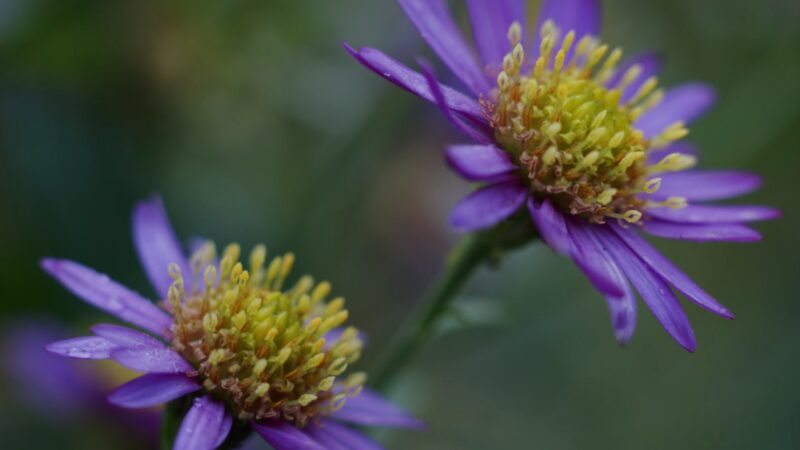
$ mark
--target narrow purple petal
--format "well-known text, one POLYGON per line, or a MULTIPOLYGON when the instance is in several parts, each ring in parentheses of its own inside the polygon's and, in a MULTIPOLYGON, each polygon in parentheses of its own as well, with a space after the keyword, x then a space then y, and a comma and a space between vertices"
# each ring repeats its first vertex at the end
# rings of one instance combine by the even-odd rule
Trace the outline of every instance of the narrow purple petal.
POLYGON ((733 242, 755 242, 761 240, 761 235, 756 231, 743 225, 737 224, 689 224, 669 222, 657 220, 649 220, 644 223, 644 231, 652 235, 668 239, 685 240, 700 242, 712 242, 719 241, 724 242, 728 241, 733 242))
POLYGON ((641 86, 652 76, 657 76, 661 69, 662 65, 662 59, 657 55, 650 53, 633 56, 626 60, 619 68, 614 77, 609 81, 607 85, 613 88, 618 85, 627 71, 629 69, 635 65, 639 65, 641 69, 641 74, 629 84, 622 93, 621 102, 625 103, 632 99, 641 86))
POLYGON ((84 337, 80 337, 59 341, 49 344, 45 347, 47 351, 63 356, 79 359, 92 359, 96 360, 109 359, 113 350, 117 348, 115 344, 104 338, 97 336, 88 336, 84 337))
POLYGON ((476 94, 488 92, 490 86, 487 78, 481 69, 448 10, 446 3, 442 0, 399 0, 400 5, 404 10, 409 18, 419 31, 423 37, 440 58, 461 81, 476 94))
POLYGON ((634 292, 626 281, 626 295, 620 298, 605 296, 611 318, 612 327, 616 341, 622 346, 626 346, 632 338, 636 327, 636 300, 634 292))
POLYGON ((696 348, 696 342, 693 331, 686 315, 669 286, 614 233, 607 227, 595 227, 590 231, 601 240, 605 248, 623 272, 638 291, 644 301, 671 337, 689 352, 694 352, 696 348))
POLYGON ((646 138, 651 138, 657 135, 667 127, 676 122, 681 121, 687 124, 697 119, 715 103, 716 93, 714 89, 708 85, 700 83, 688 83, 669 90, 662 101, 655 107, 644 114, 634 123, 635 127, 643 132, 646 138))
MULTIPOLYGON (((436 101, 424 76, 404 65, 378 50, 371 48, 363 48, 358 52, 345 43, 344 48, 360 63, 388 81, 428 101, 435 103, 436 101)), ((485 122, 479 105, 477 101, 450 87, 442 86, 446 101, 450 109, 470 117, 475 122, 485 122)))
POLYGON ((74 294, 96 307, 122 320, 161 336, 166 335, 171 324, 171 318, 154 304, 132 291, 111 280, 108 276, 96 272, 73 261, 47 258, 41 261, 41 267, 74 294))
POLYGON ((60 325, 48 319, 27 319, 16 316, 13 321, 4 324, 4 328, 0 335, 0 370, 6 383, 15 387, 7 392, 5 399, 14 398, 26 403, 38 418, 52 420, 56 423, 66 417, 76 414, 83 414, 95 404, 97 391, 96 380, 84 371, 80 362, 63 358, 63 353, 54 354, 48 351, 41 351, 65 335, 60 325))
POLYGON ((511 51, 511 46, 507 37, 509 28, 513 22, 517 22, 524 27, 525 19, 525 2, 521 0, 467 0, 467 6, 472 26, 474 38, 485 65, 500 66, 505 55, 511 51))
POLYGON ((594 287, 604 294, 617 298, 622 298, 625 294, 625 289, 614 270, 613 264, 604 251, 599 243, 589 231, 598 225, 590 224, 581 220, 567 220, 567 229, 572 240, 570 255, 578 266, 582 270, 594 287))
POLYGON ((537 204, 534 198, 530 197, 527 204, 529 212, 539 232, 546 243, 557 252, 564 255, 569 255, 572 247, 572 240, 569 235, 563 215, 553 207, 549 199, 545 199, 541 204, 537 204))
POLYGON ((517 169, 511 160, 509 154, 492 145, 454 145, 448 147, 445 151, 445 156, 448 163, 453 169, 466 179, 473 181, 485 181, 495 179, 499 176, 507 174, 517 169))
POLYGON ((343 407, 332 416, 335 419, 366 426, 400 427, 405 428, 419 429, 424 428, 424 423, 410 415, 409 413, 372 390, 365 388, 357 396, 347 399, 343 407))
POLYGON ((326 447, 316 442, 312 437, 295 427, 282 420, 272 420, 259 423, 251 423, 252 428, 277 450, 326 450, 326 447))
POLYGON ((193 367, 179 354, 170 348, 133 347, 131 348, 119 348, 111 352, 111 357, 117 362, 130 369, 137 371, 151 373, 185 373, 193 371, 193 367))
POLYGON ((593 228, 601 226, 574 222, 570 221, 568 226, 569 232, 575 243, 570 245, 570 251, 578 256, 576 263, 583 268, 591 280, 599 276, 606 277, 613 287, 621 291, 620 295, 604 293, 611 319, 612 327, 616 339, 620 345, 626 345, 632 337, 636 326, 636 316, 637 312, 635 295, 626 278, 607 251, 591 231, 593 228))
POLYGON ((169 288, 173 281, 169 275, 168 268, 170 264, 175 263, 179 265, 186 285, 191 286, 192 273, 187 262, 186 258, 167 215, 161 197, 155 197, 149 200, 138 203, 134 208, 132 220, 133 224, 133 238, 136 249, 143 267, 154 288, 162 299, 166 299, 169 288))
POLYGON ((524 204, 527 194, 527 188, 517 179, 512 179, 487 186, 472 193, 460 201, 451 213, 450 220, 451 225, 459 230, 471 231, 488 228, 500 222, 515 213, 524 204))
POLYGON ((677 153, 699 157, 699 151, 697 147, 685 141, 678 141, 663 149, 656 150, 652 150, 647 153, 647 163, 651 165, 656 164, 669 154, 677 153))
POLYGON ((430 65, 425 61, 420 58, 419 63, 423 70, 423 74, 436 103, 440 110, 449 122, 458 130, 475 141, 482 144, 489 144, 494 142, 493 132, 488 128, 480 129, 466 121, 452 112, 447 103, 445 95, 440 84, 437 80, 430 65))
MULTIPOLYGON (((563 37, 568 31, 575 31, 576 43, 585 35, 600 36, 601 15, 600 4, 598 0, 543 0, 539 10, 534 40, 534 49, 538 53, 541 41, 540 29, 546 20, 551 20, 561 29, 563 37)), ((573 49, 567 55, 566 61, 569 61, 576 45, 573 45, 573 49)))
POLYGON ((151 336, 122 326, 107 324, 101 324, 91 327, 92 331, 97 335, 106 339, 118 346, 123 347, 148 347, 163 348, 165 344, 151 336))
POLYGON ((706 223, 736 223, 769 220, 778 218, 782 215, 778 209, 761 206, 739 205, 689 205, 682 208, 672 208, 660 207, 647 209, 647 215, 669 222, 702 224, 706 223))
POLYGON ((688 298, 701 307, 725 318, 732 319, 733 315, 727 308, 708 294, 699 286, 695 283, 683 272, 675 266, 665 257, 634 231, 616 225, 612 227, 618 237, 622 239, 628 247, 655 272, 688 298))
POLYGON ((671 197, 683 197, 690 201, 703 201, 720 200, 747 194, 758 189, 761 184, 761 177, 750 173, 734 171, 683 171, 659 175, 662 179, 660 189, 656 192, 645 197, 661 200, 671 197))
POLYGON ((196 399, 183 421, 177 434, 173 448, 175 450, 213 450, 220 444, 229 433, 232 421, 226 418, 225 405, 206 396, 196 399))
POLYGON ((308 427, 307 432, 311 437, 328 450, 382 450, 383 447, 363 434, 346 426, 342 425, 330 420, 324 420, 318 425, 312 425, 308 427))
POLYGON ((156 406, 170 401, 201 389, 198 383, 182 374, 163 374, 153 373, 141 376, 118 387, 108 396, 108 400, 115 405, 128 408, 146 408, 156 406))
POLYGON ((628 281, 620 269, 605 249, 602 250, 608 261, 608 265, 610 272, 618 284, 623 287, 624 294, 619 297, 606 295, 605 297, 609 310, 613 330, 615 338, 620 345, 626 345, 633 336, 636 327, 637 309, 635 294, 628 281))

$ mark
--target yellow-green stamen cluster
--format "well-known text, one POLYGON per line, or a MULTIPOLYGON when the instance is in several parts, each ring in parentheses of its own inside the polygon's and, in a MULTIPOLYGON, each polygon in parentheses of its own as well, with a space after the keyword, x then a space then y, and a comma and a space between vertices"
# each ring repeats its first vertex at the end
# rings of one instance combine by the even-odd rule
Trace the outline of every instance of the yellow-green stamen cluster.
POLYGON ((355 328, 348 328, 328 343, 325 337, 330 330, 342 326, 348 317, 343 298, 327 299, 331 286, 326 282, 315 284, 310 276, 301 277, 292 287, 283 288, 295 260, 292 254, 276 257, 266 267, 266 248, 258 245, 250 254, 248 271, 239 261, 240 249, 236 244, 227 246, 218 265, 213 244, 208 243, 192 255, 191 263, 196 286, 187 286, 177 264, 170 265, 170 274, 174 281, 169 292, 168 304, 174 316, 172 346, 197 368, 195 375, 208 393, 224 402, 237 417, 243 420, 285 419, 302 428, 316 417, 332 413, 342 406, 348 397, 357 394, 365 379, 365 374, 357 373, 342 380, 337 379, 360 355, 362 345, 355 328))
MULTIPOLYGON (((689 133, 682 122, 676 122, 648 141, 633 125, 637 118, 660 102, 664 95, 655 77, 648 78, 628 102, 621 101, 622 93, 641 75, 642 67, 635 65, 628 69, 615 85, 607 86, 614 76, 623 52, 619 48, 612 51, 593 37, 587 36, 575 43, 575 31, 570 31, 561 40, 559 30, 549 21, 542 26, 540 54, 531 68, 527 66, 521 39, 520 24, 511 25, 508 36, 514 50, 503 59, 503 67, 497 78, 497 87, 488 98, 481 101, 486 116, 495 131, 495 137, 500 146, 518 160, 523 175, 530 183, 532 191, 537 198, 548 198, 563 211, 601 224, 607 218, 622 219, 633 224, 641 219, 644 203, 636 194, 656 192, 662 180, 651 175, 666 171, 682 170, 694 164, 693 157, 676 153, 669 155, 657 164, 648 167, 646 161, 647 151, 663 148, 689 133), (574 44, 572 60, 565 61, 574 44)), ((661 203, 648 203, 648 206, 679 207, 685 203, 682 199, 671 198, 661 203)))

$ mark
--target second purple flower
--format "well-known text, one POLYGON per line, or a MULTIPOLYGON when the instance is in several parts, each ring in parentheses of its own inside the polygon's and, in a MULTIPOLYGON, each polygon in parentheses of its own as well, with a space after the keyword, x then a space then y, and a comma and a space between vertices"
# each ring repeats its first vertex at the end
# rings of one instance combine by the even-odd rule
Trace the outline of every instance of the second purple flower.
POLYGON ((712 205, 706 202, 726 199, 754 191, 760 184, 759 177, 743 172, 690 170, 697 162, 696 151, 682 139, 688 134, 687 125, 700 116, 714 103, 715 91, 703 83, 689 83, 665 91, 658 86, 659 59, 647 54, 622 61, 622 51, 600 42, 600 3, 593 0, 544 0, 535 26, 527 25, 524 0, 470 0, 466 1, 479 58, 475 57, 442 0, 399 0, 400 5, 431 47, 468 90, 469 95, 439 83, 425 62, 420 74, 373 48, 346 49, 362 64, 393 83, 437 105, 452 124, 475 142, 451 147, 445 152, 448 163, 464 178, 484 185, 457 204, 451 216, 451 225, 466 232, 491 228, 526 211, 541 238, 554 250, 571 258, 608 302, 615 338, 624 345, 633 336, 636 320, 635 290, 674 340, 690 352, 696 349, 695 335, 673 289, 701 307, 730 320, 734 315, 643 239, 641 233, 678 240, 753 242, 761 237, 745 223, 779 217, 779 211, 761 206, 712 205))

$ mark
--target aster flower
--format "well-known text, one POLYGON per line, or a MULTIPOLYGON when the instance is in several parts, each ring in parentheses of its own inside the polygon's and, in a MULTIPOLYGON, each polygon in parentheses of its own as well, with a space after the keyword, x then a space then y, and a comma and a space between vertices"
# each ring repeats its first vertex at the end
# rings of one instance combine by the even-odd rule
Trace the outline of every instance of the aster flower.
POLYGON ((713 205, 705 202, 725 199, 752 192, 760 186, 760 178, 744 172, 688 170, 698 161, 695 150, 682 139, 688 134, 687 125, 702 115, 715 101, 714 89, 702 83, 689 83, 663 91, 658 85, 659 59, 650 53, 622 61, 622 51, 600 42, 600 4, 594 0, 543 0, 536 25, 527 25, 524 0, 467 0, 466 4, 479 57, 475 57, 442 0, 398 0, 402 8, 437 55, 467 89, 467 94, 438 82, 431 68, 423 61, 421 74, 375 49, 345 47, 357 61, 389 81, 437 105, 452 125, 475 142, 468 145, 453 145, 446 150, 446 161, 460 176, 483 185, 456 205, 450 219, 455 228, 467 231, 491 229, 514 220, 532 221, 536 233, 556 252, 569 256, 606 298, 616 339, 624 345, 632 337, 636 320, 635 289, 672 338, 689 351, 696 350, 695 335, 673 289, 701 307, 730 320, 734 315, 643 239, 642 233, 677 240, 753 242, 761 237, 745 223, 778 217, 777 210, 760 206, 713 205))
POLYGON ((71 260, 43 259, 42 268, 82 300, 146 332, 117 325, 103 324, 92 327, 93 335, 48 344, 48 351, 72 358, 99 360, 110 359, 143 375, 117 388, 108 398, 112 404, 130 408, 145 408, 168 402, 188 409, 175 437, 174 449, 213 449, 230 439, 236 441, 253 429, 276 449, 375 449, 381 446, 345 424, 420 428, 420 422, 375 393, 362 387, 366 376, 361 372, 342 377, 346 369, 359 358, 363 343, 355 327, 341 328, 348 317, 342 297, 327 300, 332 287, 326 282, 316 283, 306 275, 289 287, 284 287, 294 261, 292 253, 277 257, 267 264, 265 246, 258 246, 250 253, 247 271, 240 261, 240 248, 235 243, 226 247, 218 260, 213 243, 200 243, 188 259, 183 253, 159 198, 136 205, 133 216, 133 237, 140 260, 161 302, 156 304, 99 273, 71 260))

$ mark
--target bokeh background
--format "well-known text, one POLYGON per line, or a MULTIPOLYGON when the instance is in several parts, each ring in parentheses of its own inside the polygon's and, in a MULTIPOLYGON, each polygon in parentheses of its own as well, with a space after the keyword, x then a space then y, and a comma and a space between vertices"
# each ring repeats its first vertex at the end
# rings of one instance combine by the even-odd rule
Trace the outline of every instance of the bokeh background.
MULTIPOLYGON (((393 0, 277 1, 0 0, 0 318, 3 358, 0 392, 0 431, 4 448, 145 448, 149 435, 137 427, 153 418, 108 413, 100 395, 126 374, 91 363, 41 370, 53 362, 35 362, 47 337, 81 334, 94 322, 110 320, 74 298, 39 271, 37 260, 46 255, 69 257, 95 267, 144 293, 151 294, 130 241, 130 209, 134 202, 159 191, 180 235, 251 245, 264 241, 273 252, 295 251, 300 270, 333 281, 335 291, 348 297, 352 320, 371 336, 361 368, 367 368, 433 280, 447 251, 461 238, 445 226, 449 207, 471 188, 442 165, 442 146, 459 140, 434 108, 380 80, 347 57, 340 42, 380 47, 407 63, 430 52, 393 0)), ((754 245, 680 244, 659 247, 738 315, 731 323, 687 305, 700 345, 692 356, 673 343, 643 306, 633 344, 621 350, 613 340, 604 303, 570 262, 537 244, 508 255, 499 268, 483 270, 464 294, 454 315, 396 385, 393 396, 430 423, 427 433, 393 433, 383 436, 391 449, 675 449, 791 449, 800 447, 800 342, 798 297, 800 121, 800 4, 795 0, 609 0, 604 5, 604 35, 611 43, 624 45, 628 54, 655 47, 666 57, 665 85, 696 79, 712 83, 719 88, 719 107, 692 127, 691 140, 702 147, 703 167, 734 167, 758 172, 766 178, 764 189, 746 200, 781 207, 783 220, 758 225, 766 239, 754 245)), ((462 2, 453 2, 459 19, 467 24, 462 2)))

